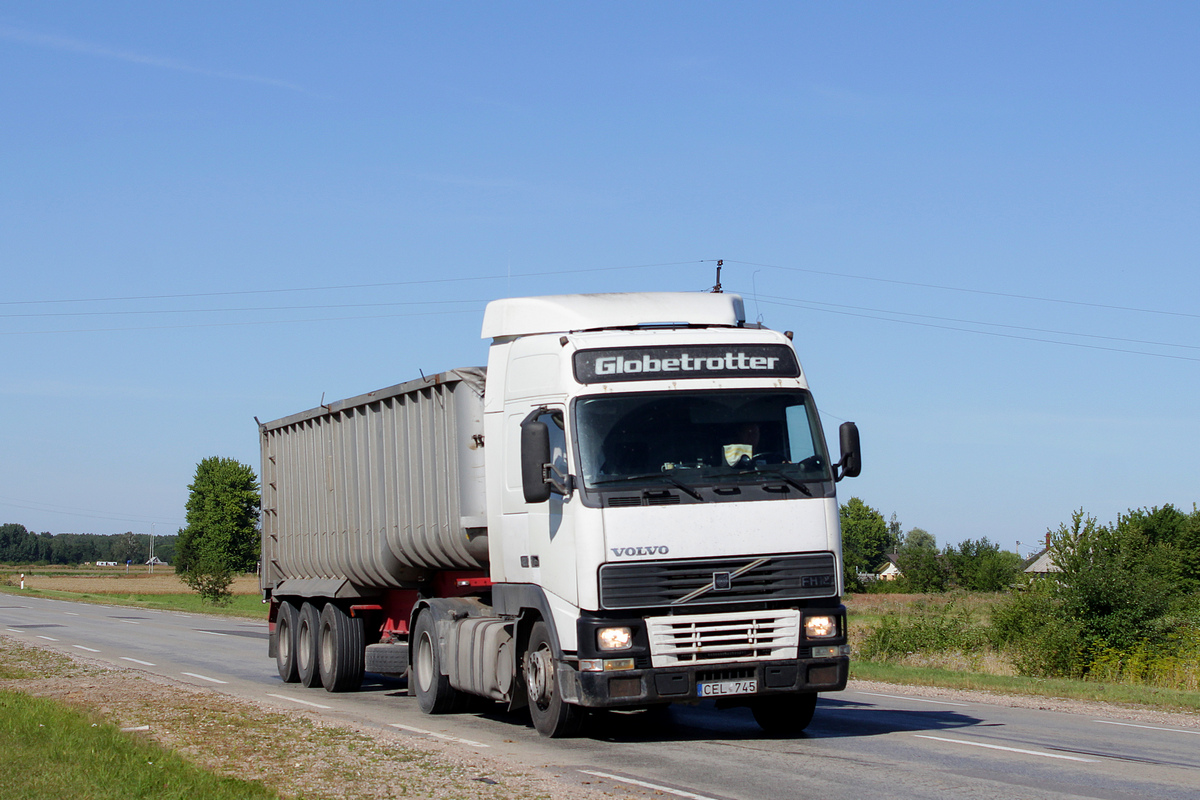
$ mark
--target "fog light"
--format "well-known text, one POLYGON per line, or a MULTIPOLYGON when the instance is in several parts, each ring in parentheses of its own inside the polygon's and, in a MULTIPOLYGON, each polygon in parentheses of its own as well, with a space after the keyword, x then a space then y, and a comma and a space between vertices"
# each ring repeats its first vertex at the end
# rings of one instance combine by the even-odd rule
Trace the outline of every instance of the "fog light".
POLYGON ((578 663, 578 669, 581 671, 590 671, 599 672, 604 670, 604 662, 600 659, 580 659, 578 663))
POLYGON ((811 639, 817 639, 833 637, 837 635, 837 618, 829 615, 820 615, 816 616, 807 616, 804 621, 805 637, 811 639))
POLYGON ((812 648, 812 656, 815 658, 829 658, 838 656, 840 648, 837 646, 821 646, 812 648))
POLYGON ((600 628, 597 632, 598 648, 602 651, 610 651, 628 649, 632 644, 632 632, 630 627, 613 627, 609 628, 600 628))
POLYGON ((631 670, 635 668, 635 662, 633 658, 627 659, 607 659, 603 661, 604 671, 618 671, 631 670))

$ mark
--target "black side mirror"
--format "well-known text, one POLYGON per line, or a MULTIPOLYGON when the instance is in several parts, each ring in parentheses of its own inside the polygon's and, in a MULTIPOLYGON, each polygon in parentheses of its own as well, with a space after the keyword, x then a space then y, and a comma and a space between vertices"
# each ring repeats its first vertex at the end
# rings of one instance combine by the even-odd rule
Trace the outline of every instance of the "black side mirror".
POLYGON ((521 425, 520 446, 521 450, 520 457, 523 494, 526 503, 542 503, 549 500, 551 493, 551 486, 545 479, 544 467, 550 462, 551 457, 549 432, 547 424, 539 421, 528 420, 521 425))
POLYGON ((839 429, 841 459, 838 465, 840 472, 835 479, 839 481, 844 477, 857 477, 861 472, 861 456, 859 432, 854 422, 844 422, 839 429))

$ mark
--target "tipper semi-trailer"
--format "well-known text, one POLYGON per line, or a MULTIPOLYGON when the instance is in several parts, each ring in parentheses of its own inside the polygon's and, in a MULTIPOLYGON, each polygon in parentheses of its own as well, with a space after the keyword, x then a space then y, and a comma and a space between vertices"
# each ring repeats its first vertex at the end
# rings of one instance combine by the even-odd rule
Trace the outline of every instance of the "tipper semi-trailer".
POLYGON ((512 298, 487 304, 481 336, 491 340, 487 368, 456 368, 260 425, 262 456, 262 587, 270 608, 270 649, 283 680, 334 691, 357 690, 365 672, 407 677, 408 691, 426 714, 452 712, 479 696, 516 709, 527 706, 535 728, 547 737, 575 734, 588 710, 646 708, 713 698, 719 706, 748 706, 764 730, 798 732, 811 721, 818 692, 844 689, 849 664, 836 481, 860 472, 859 435, 853 422, 840 426, 840 460, 833 462, 790 335, 746 323, 742 299, 733 294, 630 293, 512 298))

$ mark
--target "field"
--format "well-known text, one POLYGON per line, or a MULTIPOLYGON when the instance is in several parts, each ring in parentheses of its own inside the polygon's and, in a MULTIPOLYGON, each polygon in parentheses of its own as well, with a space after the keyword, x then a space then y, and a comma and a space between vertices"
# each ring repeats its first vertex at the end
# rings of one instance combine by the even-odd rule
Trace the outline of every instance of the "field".
POLYGON ((257 575, 238 575, 230 587, 233 593, 232 603, 224 606, 215 606, 202 600, 168 567, 156 567, 155 573, 149 574, 144 567, 126 572, 124 567, 0 567, 0 591, 20 591, 20 575, 24 574, 25 591, 47 597, 150 608, 213 613, 266 618, 266 606, 262 604, 257 575))

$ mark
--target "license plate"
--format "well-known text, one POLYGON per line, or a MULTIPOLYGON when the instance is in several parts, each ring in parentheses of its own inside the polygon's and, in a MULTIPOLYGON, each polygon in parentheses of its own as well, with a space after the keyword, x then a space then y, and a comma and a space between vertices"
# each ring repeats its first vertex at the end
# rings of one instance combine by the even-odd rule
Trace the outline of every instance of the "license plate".
POLYGON ((702 697, 714 697, 736 695, 753 694, 757 692, 757 680, 734 680, 732 681, 704 682, 698 684, 698 694, 702 697))

